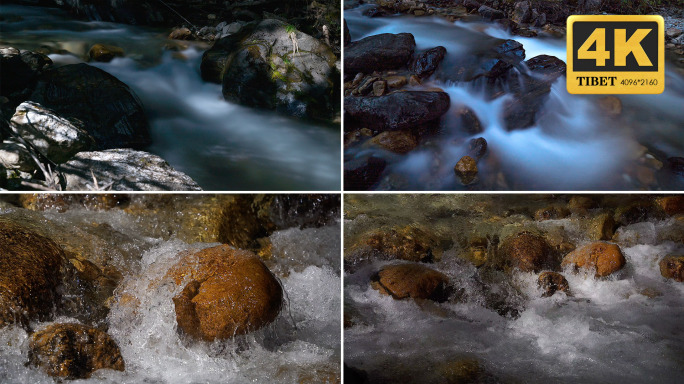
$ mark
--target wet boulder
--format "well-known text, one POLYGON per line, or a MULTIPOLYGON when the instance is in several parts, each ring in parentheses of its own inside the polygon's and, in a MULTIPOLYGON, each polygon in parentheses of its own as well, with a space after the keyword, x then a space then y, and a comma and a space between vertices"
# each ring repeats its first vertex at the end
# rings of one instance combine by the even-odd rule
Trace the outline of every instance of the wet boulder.
POLYGON ((555 272, 542 272, 538 278, 537 285, 543 292, 541 297, 550 297, 555 293, 559 291, 565 292, 566 294, 570 293, 568 280, 562 274, 555 272))
POLYGON ((58 288, 60 280, 60 269, 64 256, 62 249, 51 240, 35 233, 27 228, 5 221, 0 221, 0 268, 0 326, 16 323, 26 324, 29 320, 46 320, 50 315, 53 308, 59 297, 58 288))
POLYGON ((62 323, 56 323, 34 333, 31 337, 29 344, 29 360, 30 364, 41 367, 50 376, 68 379, 88 379, 94 371, 101 369, 109 369, 124 371, 125 367, 124 361, 117 344, 108 334, 101 330, 80 324, 62 323))
POLYGON ((663 197, 656 199, 656 203, 666 215, 676 215, 684 213, 684 195, 677 195, 675 196, 671 196, 663 197))
POLYGON ((484 18, 490 20, 495 20, 504 18, 505 16, 504 12, 490 7, 485 5, 483 5, 478 8, 478 13, 484 18))
POLYGON ((477 161, 483 157, 487 152, 487 141, 481 137, 480 137, 469 140, 469 150, 468 156, 469 156, 477 161))
POLYGON ((201 189, 197 183, 184 173, 176 170, 160 157, 146 152, 129 149, 112 149, 103 151, 80 152, 60 168, 66 179, 67 190, 104 190, 109 189, 123 191, 197 191, 201 189))
POLYGON ((349 96, 344 98, 345 127, 364 127, 374 130, 384 131, 389 130, 414 130, 424 125, 436 122, 446 113, 450 106, 450 99, 448 94, 443 92, 406 91, 408 92, 398 92, 378 97, 357 97, 349 96))
POLYGON ((523 231, 504 240, 501 246, 501 251, 504 258, 503 262, 513 268, 517 268, 525 272, 538 272, 545 268, 554 269, 554 261, 552 255, 551 248, 547 241, 541 236, 529 232, 523 231))
POLYGON ((381 133, 369 140, 369 143, 376 145, 386 150, 397 153, 404 154, 409 152, 415 148, 418 144, 416 137, 410 131, 387 131, 381 133))
POLYGON ((81 121, 74 119, 70 120, 59 116, 53 111, 33 102, 25 102, 19 105, 10 123, 11 129, 29 143, 44 156, 58 164, 65 162, 78 152, 92 149, 95 145, 95 141, 85 130, 81 121))
POLYGON ((344 47, 348 46, 351 42, 351 35, 348 27, 346 23, 346 19, 344 20, 343 21, 343 27, 344 31, 343 32, 344 34, 343 39, 343 43, 344 47))
POLYGON ((474 183, 476 179, 478 172, 477 164, 476 160, 469 156, 463 156, 457 163, 454 168, 454 172, 460 181, 463 185, 468 185, 474 183))
POLYGON ((29 100, 55 112, 61 118, 81 120, 83 127, 95 140, 98 149, 118 148, 122 147, 139 148, 149 145, 151 141, 148 122, 141 103, 128 86, 103 70, 86 64, 73 64, 47 70, 41 75, 29 100))
POLYGON ((179 262, 171 268, 167 275, 178 285, 183 285, 182 291, 173 298, 179 330, 195 338, 210 341, 225 339, 255 331, 274 321, 280 312, 283 301, 283 292, 279 282, 258 257, 250 252, 233 248, 227 245, 221 245, 194 253, 182 255, 179 262))
POLYGON ((525 63, 532 74, 531 76, 524 74, 514 76, 510 81, 514 98, 504 105, 503 117, 507 130, 512 130, 530 127, 536 123, 538 113, 542 108, 548 98, 552 85, 559 77, 564 75, 566 70, 566 64, 561 60, 555 57, 546 55, 540 55, 526 61, 525 63))
POLYGON ((345 49, 344 68, 345 76, 352 77, 360 72, 367 73, 378 71, 402 68, 407 66, 412 60, 416 44, 413 35, 408 33, 391 34, 387 33, 367 37, 348 44, 345 49))
POLYGON ((595 277, 605 277, 625 267, 626 261, 618 245, 605 242, 594 242, 581 247, 566 255, 563 259, 561 265, 564 267, 571 267, 575 269, 586 268, 595 268, 595 277))
POLYGON ((680 282, 684 282, 684 256, 671 256, 673 255, 664 257, 659 263, 659 266, 661 274, 664 278, 671 279, 680 282))
POLYGON ((89 52, 89 56, 92 61, 103 62, 108 62, 112 61, 116 57, 124 57, 124 52, 122 48, 116 46, 101 44, 95 44, 90 48, 89 52))
POLYGON ((275 110, 292 116, 318 118, 331 118, 339 102, 337 91, 339 83, 336 57, 329 46, 281 21, 273 19, 266 19, 257 24, 246 25, 237 32, 220 39, 203 56, 201 68, 202 76, 205 80, 220 82, 223 87, 223 95, 226 100, 249 106, 275 110))
POLYGON ((380 157, 370 154, 365 154, 345 161, 344 166, 344 186, 345 190, 367 190, 377 182, 387 165, 387 161, 380 157))
POLYGON ((606 212, 598 215, 592 218, 588 223, 586 234, 589 239, 594 241, 603 240, 611 240, 615 232, 616 224, 613 218, 612 214, 606 212))
POLYGON ((418 299, 427 299, 439 302, 447 301, 448 297, 448 289, 449 279, 445 274, 419 264, 401 264, 385 266, 371 278, 371 286, 382 294, 389 295, 398 300, 409 298, 418 299))
MULTIPOLYGON (((17 106, 27 98, 32 92, 38 78, 41 73, 52 65, 52 61, 46 56, 39 53, 28 51, 19 51, 18 49, 10 47, 0 47, 0 116, 9 120, 14 113, 17 106)), ((3 120, 0 124, 0 139, 4 138, 5 133, 2 127, 5 123, 3 120)))
POLYGON ((523 61, 525 57, 525 51, 521 43, 510 39, 506 40, 500 39, 490 39, 482 42, 481 46, 475 47, 472 53, 458 58, 453 69, 447 74, 443 74, 451 80, 458 81, 470 81, 484 77, 488 79, 496 79, 506 74, 509 70, 523 61))
POLYGON ((410 70, 414 72, 418 77, 425 78, 431 76, 435 71, 444 58, 447 52, 446 47, 439 46, 427 50, 419 54, 410 66, 410 70))
POLYGON ((462 129, 466 132, 470 134, 478 134, 484 131, 481 123, 476 114, 470 107, 462 106, 454 111, 454 113, 460 121, 462 129))

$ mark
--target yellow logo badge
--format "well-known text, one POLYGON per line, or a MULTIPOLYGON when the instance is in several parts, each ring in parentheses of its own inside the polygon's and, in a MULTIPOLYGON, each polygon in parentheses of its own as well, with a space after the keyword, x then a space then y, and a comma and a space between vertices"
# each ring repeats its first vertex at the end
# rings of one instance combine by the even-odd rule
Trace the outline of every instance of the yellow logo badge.
POLYGON ((657 15, 632 16, 614 15, 573 15, 567 19, 567 88, 569 93, 576 94, 658 94, 663 92, 665 84, 664 64, 664 19, 657 15))

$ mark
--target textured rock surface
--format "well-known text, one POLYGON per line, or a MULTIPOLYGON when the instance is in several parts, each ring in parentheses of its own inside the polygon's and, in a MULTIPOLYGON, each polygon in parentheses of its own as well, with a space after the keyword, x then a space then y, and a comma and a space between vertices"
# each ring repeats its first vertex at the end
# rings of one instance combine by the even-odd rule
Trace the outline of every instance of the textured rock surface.
POLYGON ((684 282, 684 256, 667 256, 661 260, 659 264, 661 275, 666 278, 674 280, 680 282, 684 282))
POLYGON ((112 149, 110 150, 78 153, 74 158, 63 165, 61 169, 66 177, 67 185, 67 190, 80 190, 95 189, 93 174, 100 188, 111 184, 111 190, 128 191, 173 191, 202 190, 199 186, 187 175, 172 168, 166 161, 155 155, 145 152, 128 149, 112 149))
POLYGON ((339 102, 336 90, 339 85, 339 75, 336 65, 337 58, 329 47, 320 41, 300 31, 292 31, 298 44, 296 53, 288 31, 288 25, 280 20, 266 19, 255 25, 245 26, 236 33, 218 40, 213 47, 204 54, 201 67, 202 76, 206 81, 222 82, 224 99, 250 106, 277 110, 286 114, 301 117, 326 118, 331 116, 339 102))
POLYGON ((623 268, 626 261, 618 245, 604 242, 594 242, 579 248, 565 256, 562 262, 562 266, 572 266, 575 268, 596 268, 595 277, 602 277, 607 276, 623 268))
POLYGON ((93 372, 99 369, 112 369, 122 371, 126 368, 118 346, 114 340, 106 333, 98 329, 78 324, 59 323, 50 325, 46 328, 34 333, 31 338, 29 348, 29 360, 31 364, 39 366, 51 376, 69 379, 89 378, 93 372))
POLYGON ((442 273, 418 264, 401 264, 387 266, 381 269, 372 279, 372 287, 384 294, 390 295, 396 299, 404 299, 408 298, 421 299, 428 299, 441 302, 446 300, 448 296, 446 292, 449 280, 447 276, 442 273))
POLYGON ((148 122, 141 103, 128 86, 103 70, 86 64, 72 64, 45 71, 39 78, 34 91, 28 99, 56 112, 61 117, 83 121, 83 128, 96 140, 97 149, 120 148, 124 147, 139 148, 151 144, 148 122))
POLYGON ((564 276, 559 273, 555 272, 544 272, 539 275, 538 280, 538 287, 542 289, 543 292, 542 297, 547 297, 551 296, 558 291, 562 291, 569 295, 570 290, 568 281, 564 276))
POLYGON ((56 115, 54 111, 48 109, 35 102, 25 102, 20 104, 11 120, 11 129, 29 143, 42 154, 56 163, 63 163, 80 151, 88 150, 95 146, 95 141, 83 128, 83 123, 77 120, 69 120, 56 115))
POLYGON ((450 108, 450 99, 448 93, 440 92, 407 91, 394 93, 378 97, 344 97, 345 128, 355 126, 378 130, 415 130, 424 124, 435 122, 450 108))
POLYGON ((282 288, 274 276, 257 256, 250 252, 236 249, 226 245, 222 245, 183 256, 167 275, 178 285, 185 284, 183 291, 173 299, 176 311, 178 326, 186 334, 208 341, 230 338, 257 330, 272 322, 279 314, 283 298, 282 288))
POLYGON ((28 229, 3 220, 0 224, 0 326, 16 323, 25 323, 31 320, 44 320, 48 318, 59 296, 57 289, 60 278, 60 267, 64 256, 62 250, 52 241, 28 229))
POLYGON ((527 232, 521 232, 516 235, 506 238, 503 243, 501 249, 505 258, 506 263, 523 271, 533 271, 537 272, 546 267, 552 267, 551 249, 548 243, 543 237, 527 232))
POLYGON ((368 73, 389 69, 395 69, 407 66, 413 57, 416 43, 413 35, 406 33, 398 34, 381 34, 370 36, 348 44, 345 49, 344 67, 345 75, 353 77, 359 72, 368 73))

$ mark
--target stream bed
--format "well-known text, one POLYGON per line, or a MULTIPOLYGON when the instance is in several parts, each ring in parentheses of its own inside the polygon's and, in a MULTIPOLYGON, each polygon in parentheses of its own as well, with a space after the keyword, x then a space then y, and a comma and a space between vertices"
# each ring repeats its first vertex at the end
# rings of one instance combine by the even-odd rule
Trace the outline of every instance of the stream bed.
POLYGON ((199 69, 203 51, 210 47, 207 43, 179 43, 167 39, 169 30, 105 22, 76 20, 65 11, 57 9, 3 4, 0 8, 0 44, 28 50, 45 50, 56 65, 80 63, 86 59, 91 46, 98 43, 122 47, 126 57, 116 58, 108 63, 89 63, 117 77, 130 87, 141 100, 151 126, 152 144, 147 150, 163 158, 175 168, 189 175, 205 190, 338 190, 340 177, 340 148, 339 125, 290 118, 268 111, 254 109, 227 102, 223 99, 220 84, 206 83, 201 78, 199 69))
POLYGON ((677 383, 684 373, 684 283, 662 277, 659 262, 666 256, 684 254, 681 208, 673 217, 658 210, 654 196, 588 195, 581 197, 533 195, 346 195, 345 204, 344 344, 345 381, 363 383, 597 383, 677 383), (619 246, 626 261, 622 270, 604 277, 595 277, 593 272, 556 266, 555 270, 567 279, 569 290, 546 297, 536 283, 541 271, 502 268, 496 263, 506 238, 522 231, 542 234, 558 258, 599 238, 619 246), (451 289, 437 299, 408 298, 402 299, 381 293, 374 285, 380 269, 395 265, 425 267, 446 275, 451 289), (608 217, 617 219, 607 232, 597 233, 595 223, 608 217), (413 256, 424 257, 420 263, 413 256))

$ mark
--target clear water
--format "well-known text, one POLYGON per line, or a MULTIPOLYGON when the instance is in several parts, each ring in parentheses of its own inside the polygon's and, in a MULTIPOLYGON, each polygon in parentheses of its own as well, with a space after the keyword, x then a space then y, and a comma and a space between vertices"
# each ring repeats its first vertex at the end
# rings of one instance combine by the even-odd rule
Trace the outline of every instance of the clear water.
MULTIPOLYGON (((563 76, 553 84, 549 98, 542 111, 545 117, 530 128, 508 132, 501 117, 504 103, 510 95, 493 100, 487 100, 481 85, 437 80, 439 71, 423 86, 441 88, 451 96, 452 107, 465 105, 473 109, 482 123, 483 133, 471 136, 461 131, 456 123, 450 120, 449 112, 444 116, 438 138, 419 146, 407 155, 390 157, 385 175, 396 174, 406 181, 405 190, 451 190, 464 188, 456 181, 453 168, 460 158, 468 153, 468 138, 484 137, 488 144, 488 152, 499 160, 497 165, 481 160, 478 165, 480 177, 502 172, 508 181, 508 189, 533 190, 632 190, 643 187, 624 170, 635 164, 641 145, 664 153, 669 157, 684 156, 684 109, 684 79, 667 68, 665 93, 658 95, 619 95, 623 105, 623 121, 610 120, 596 105, 597 97, 568 94, 563 76)), ((370 18, 361 14, 369 5, 345 11, 345 18, 353 40, 381 33, 410 33, 414 35, 418 51, 442 45, 448 50, 441 67, 442 73, 448 73, 448 69, 457 58, 493 38, 512 39, 523 44, 528 59, 545 53, 566 60, 565 39, 527 38, 511 35, 496 24, 464 21, 449 22, 439 17, 394 16, 370 18)), ((352 148, 345 152, 345 157, 361 155, 370 149, 352 148)), ((683 188, 682 181, 668 180, 674 184, 662 189, 683 188)))
POLYGON ((340 190, 340 138, 338 125, 293 119, 267 111, 248 108, 224 101, 220 85, 202 82, 199 70, 202 53, 209 45, 198 44, 173 52, 164 48, 174 43, 166 39, 167 30, 134 26, 105 22, 90 22, 75 20, 63 11, 49 8, 8 5, 0 5, 0 43, 34 51, 43 45, 66 53, 48 55, 57 64, 69 64, 83 62, 92 44, 101 43, 118 46, 124 49, 127 57, 115 59, 109 63, 90 63, 112 74, 132 88, 142 101, 151 126, 153 143, 147 150, 164 158, 175 168, 188 174, 205 190, 340 190))

